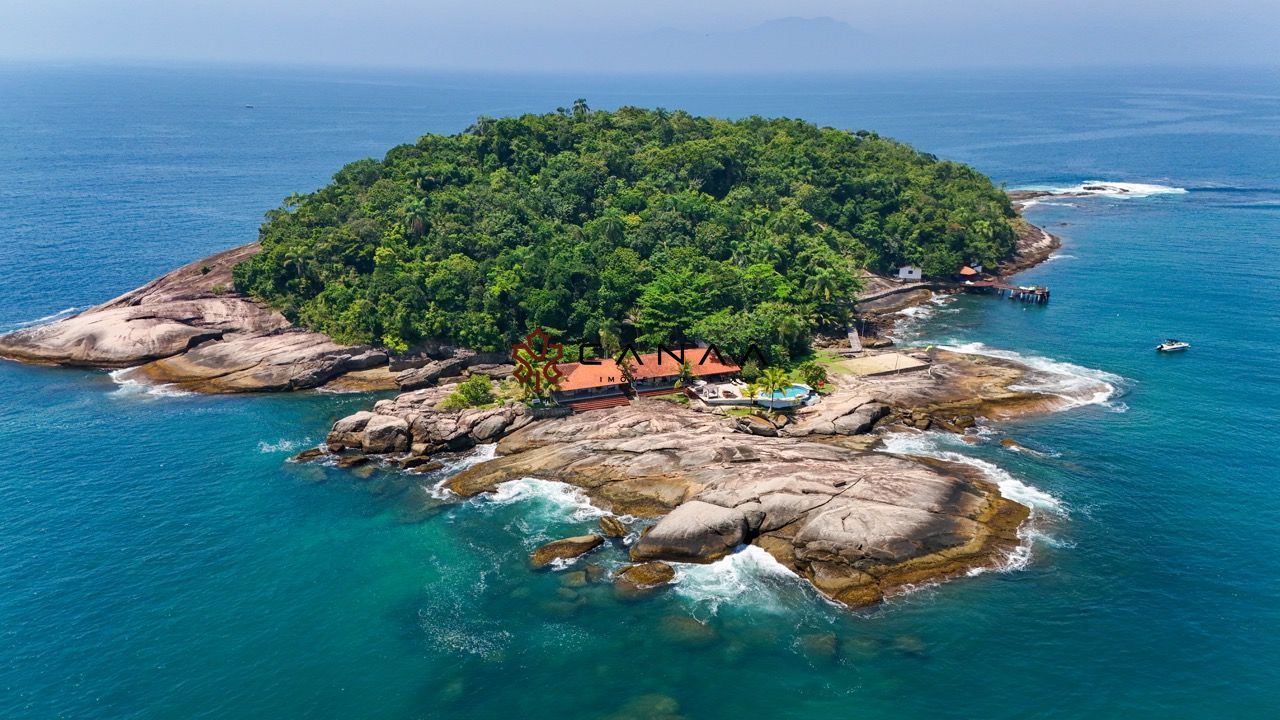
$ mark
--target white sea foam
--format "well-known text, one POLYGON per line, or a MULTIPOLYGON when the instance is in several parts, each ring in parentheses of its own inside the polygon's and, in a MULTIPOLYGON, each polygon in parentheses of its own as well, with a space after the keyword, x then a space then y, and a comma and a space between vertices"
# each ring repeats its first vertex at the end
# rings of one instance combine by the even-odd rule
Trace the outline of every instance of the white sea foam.
POLYGON ((132 368, 125 368, 108 372, 109 377, 119 386, 111 394, 118 397, 183 397, 195 395, 196 393, 182 389, 170 384, 154 384, 132 379, 130 375, 132 368))
POLYGON ((458 458, 442 461, 443 467, 440 471, 444 477, 426 490, 433 497, 440 500, 453 499, 457 497, 448 487, 448 482, 453 476, 474 465, 493 459, 496 455, 496 443, 489 443, 476 446, 472 451, 458 458))
POLYGON ((1122 198, 1145 198, 1159 195, 1186 194, 1189 190, 1179 187, 1156 184, 1133 183, 1090 180, 1074 186, 1053 188, 1049 191, 1056 195, 1064 194, 1113 197, 1122 198))
POLYGON ((929 316, 933 312, 933 308, 927 305, 916 305, 897 311, 899 315, 910 318, 921 318, 929 316))
POLYGON ((293 440, 282 438, 273 443, 269 443, 265 441, 259 441, 258 446, 259 453, 267 454, 285 452, 292 452, 302 446, 311 444, 311 440, 309 437, 301 440, 293 440))
POLYGON ((1030 518, 1018 531, 1019 544, 1008 551, 992 566, 971 569, 967 574, 971 576, 988 571, 1013 572, 1027 567, 1031 561, 1034 547, 1040 544, 1056 547, 1065 547, 1069 545, 1044 532, 1042 521, 1046 518, 1065 518, 1069 514, 1067 506, 1058 498, 1015 477, 1007 471, 994 464, 947 448, 949 443, 958 442, 953 435, 934 432, 902 432, 886 435, 881 451, 896 454, 925 456, 966 465, 976 469, 997 486, 1002 496, 1018 502, 1031 509, 1030 518))
POLYGON ((72 306, 45 316, 31 320, 16 322, 2 327, 4 332, 6 332, 18 329, 32 327, 53 322, 74 314, 85 308, 72 306))
POLYGON ((1016 478, 1007 471, 992 463, 946 448, 944 444, 951 441, 953 435, 931 432, 903 432, 886 434, 883 441, 883 451, 895 454, 924 456, 967 465, 977 469, 1000 489, 1002 495, 1032 508, 1060 515, 1066 515, 1066 507, 1058 498, 1016 478))
POLYGON ((565 483, 531 478, 522 478, 499 484, 495 492, 487 497, 487 502, 497 505, 505 505, 518 502, 531 502, 546 518, 556 520, 571 519, 575 521, 583 521, 608 515, 609 513, 593 505, 581 489, 565 483))
POLYGON ((1122 412, 1123 403, 1115 404, 1110 401, 1120 395, 1126 382, 1125 378, 1112 373, 1039 356, 1025 355, 1012 351, 993 349, 978 341, 953 345, 939 345, 944 349, 967 354, 981 355, 1014 361, 1029 367, 1031 371, 1021 384, 1009 386, 1014 390, 1051 394, 1063 398, 1067 403, 1064 409, 1094 404, 1107 406, 1114 411, 1122 412))
POLYGON ((741 604, 745 600, 757 608, 783 610, 777 590, 781 584, 795 584, 797 576, 762 548, 752 545, 741 547, 731 554, 715 562, 707 564, 673 563, 677 570, 676 593, 693 602, 696 608, 714 615, 722 605, 730 603, 741 604))
POLYGON ((1054 253, 1049 256, 1044 262, 1049 262, 1065 260, 1073 260, 1078 258, 1074 255, 1066 254, 1054 253))

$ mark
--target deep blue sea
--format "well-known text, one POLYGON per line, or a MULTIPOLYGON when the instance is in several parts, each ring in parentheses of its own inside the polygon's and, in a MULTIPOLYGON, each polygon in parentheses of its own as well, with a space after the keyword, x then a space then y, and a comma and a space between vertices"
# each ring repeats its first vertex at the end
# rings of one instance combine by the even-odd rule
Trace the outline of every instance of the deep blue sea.
POLYGON ((964 458, 1036 509, 1025 550, 1002 570, 922 589, 860 614, 836 609, 752 551, 682 572, 678 587, 657 599, 621 605, 606 588, 564 588, 560 575, 528 571, 525 553, 541 540, 594 525, 595 513, 567 488, 523 480, 491 498, 441 506, 416 480, 385 472, 363 479, 331 469, 285 463, 290 454, 320 441, 332 420, 370 403, 370 397, 316 393, 254 397, 175 396, 117 383, 103 372, 0 366, 0 718, 557 718, 1272 717, 1280 703, 1280 380, 1280 75, 1273 71, 1114 71, 788 78, 514 77, 275 69, 0 66, 0 330, 103 301, 189 260, 253 239, 264 212, 290 193, 318 188, 343 164, 431 132, 459 132, 477 116, 548 111, 583 97, 595 108, 637 103, 726 116, 783 115, 881 133, 975 166, 1010 187, 1072 187, 1091 180, 1159 185, 1140 197, 1056 199, 1030 207, 1027 216, 1064 238, 1059 256, 1021 278, 1052 287, 1053 302, 1039 307, 974 296, 932 306, 901 327, 903 339, 1027 357, 1065 392, 1085 377, 1109 381, 1115 393, 1058 414, 991 427, 981 446, 930 434, 894 438, 893 448, 964 458), (1157 356, 1152 346, 1171 335, 1194 343, 1181 356, 1157 356), (1005 449, 1001 437, 1013 437, 1031 452, 1005 449))

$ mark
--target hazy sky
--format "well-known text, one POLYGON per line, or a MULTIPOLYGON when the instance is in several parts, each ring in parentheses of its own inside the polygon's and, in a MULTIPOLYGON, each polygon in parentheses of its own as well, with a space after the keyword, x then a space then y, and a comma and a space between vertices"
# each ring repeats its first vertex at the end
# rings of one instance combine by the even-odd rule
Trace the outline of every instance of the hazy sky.
POLYGON ((402 66, 474 69, 707 70, 907 68, 1127 64, 1280 64, 1280 0, 791 0, 784 2, 762 0, 383 0, 0 0, 0 59, 88 59, 402 66))

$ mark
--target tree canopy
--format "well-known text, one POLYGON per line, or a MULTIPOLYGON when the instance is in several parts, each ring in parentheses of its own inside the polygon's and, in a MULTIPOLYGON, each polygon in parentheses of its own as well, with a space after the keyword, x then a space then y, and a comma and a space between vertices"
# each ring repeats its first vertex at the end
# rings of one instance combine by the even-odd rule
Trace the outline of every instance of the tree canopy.
POLYGON ((886 270, 911 262, 931 274, 949 274, 965 263, 991 264, 1014 249, 1013 210, 1005 194, 972 168, 933 157, 872 133, 822 128, 800 120, 751 117, 735 121, 629 107, 610 112, 592 111, 581 101, 554 113, 497 119, 484 117, 456 136, 431 135, 392 149, 383 160, 361 159, 341 169, 328 186, 309 194, 292 196, 268 215, 260 233, 262 252, 234 269, 235 287, 280 309, 290 319, 341 341, 404 350, 423 338, 446 339, 480 350, 502 349, 538 325, 571 341, 599 342, 608 350, 632 340, 644 345, 695 337, 739 349, 743 341, 756 342, 773 355, 800 353, 815 329, 844 327, 862 268, 886 270))

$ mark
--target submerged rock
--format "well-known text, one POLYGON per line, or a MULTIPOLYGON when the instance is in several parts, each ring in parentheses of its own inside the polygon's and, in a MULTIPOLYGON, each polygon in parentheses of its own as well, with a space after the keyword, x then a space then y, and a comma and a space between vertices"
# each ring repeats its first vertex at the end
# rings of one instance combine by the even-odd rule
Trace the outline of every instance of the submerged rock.
POLYGON ((592 550, 602 544, 603 540, 600 536, 593 534, 566 538, 550 542, 539 547, 531 554, 531 563, 536 568, 544 568, 558 560, 569 560, 580 556, 592 550))
POLYGON ((621 538, 626 536, 627 532, 626 526, 617 518, 613 516, 602 516, 599 521, 599 526, 605 537, 614 538, 621 538))
POLYGON ((818 633, 801 636, 798 641, 799 649, 809 658, 816 661, 830 662, 836 659, 838 651, 838 643, 836 635, 832 633, 818 633))
POLYGON ((351 455, 341 456, 336 462, 337 467, 347 469, 357 467, 367 463, 371 460, 368 456, 357 453, 351 455))
POLYGON ((292 459, 297 462, 304 462, 320 458, 325 455, 325 451, 320 448, 310 448, 295 455, 292 459))
POLYGON ((706 647, 715 643, 718 638, 718 634, 714 628, 686 615, 670 615, 663 618, 660 626, 662 634, 668 641, 691 647, 706 647))
POLYGON ((640 596, 657 589, 674 581, 675 575, 674 569, 666 563, 658 561, 652 561, 623 567, 615 576, 614 581, 617 594, 624 598, 631 598, 640 596))

